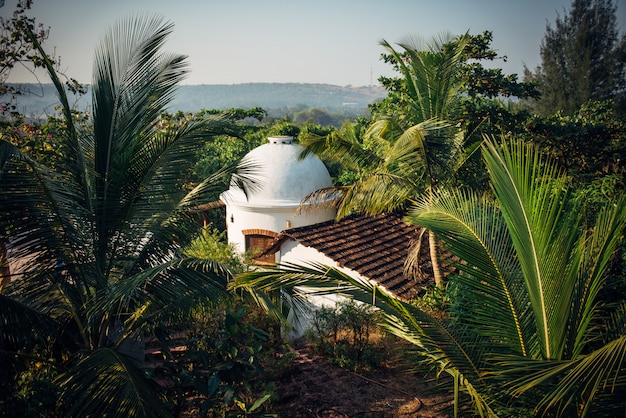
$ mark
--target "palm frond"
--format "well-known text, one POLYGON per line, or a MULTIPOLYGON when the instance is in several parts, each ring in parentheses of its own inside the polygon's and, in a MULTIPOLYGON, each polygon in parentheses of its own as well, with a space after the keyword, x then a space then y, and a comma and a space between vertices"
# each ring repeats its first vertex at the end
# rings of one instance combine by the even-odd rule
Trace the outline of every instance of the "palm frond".
POLYGON ((510 237, 494 202, 486 197, 480 197, 474 193, 459 191, 439 192, 431 197, 418 201, 408 217, 409 221, 432 231, 447 244, 445 248, 464 262, 456 265, 461 274, 456 280, 463 285, 462 290, 467 296, 466 315, 460 319, 478 335, 482 335, 488 341, 497 341, 500 349, 527 355, 529 350, 529 341, 534 334, 524 313, 527 303, 519 277, 515 274, 517 266, 515 255, 510 244, 510 237))
POLYGON ((478 360, 482 358, 486 347, 479 339, 474 339, 470 333, 460 327, 450 327, 416 308, 397 301, 385 301, 381 303, 391 304, 396 312, 385 315, 383 325, 390 333, 414 345, 419 356, 413 360, 423 362, 426 358, 428 363, 436 366, 440 373, 446 373, 458 380, 464 391, 470 398, 475 410, 482 416, 496 416, 490 405, 493 401, 487 381, 483 379, 481 372, 482 364, 478 360))
POLYGON ((427 45, 412 45, 404 42, 399 46, 404 50, 402 54, 396 50, 386 40, 380 42, 395 59, 401 73, 407 89, 414 116, 419 119, 413 122, 425 121, 431 119, 445 119, 461 86, 457 81, 459 65, 463 58, 462 54, 467 42, 463 37, 454 48, 444 50, 442 39, 436 39, 427 45))
POLYGON ((17 159, 26 158, 17 147, 10 143, 0 138, 0 180, 2 179, 2 175, 8 163, 17 159))
POLYGON ((360 212, 372 215, 384 212, 391 212, 406 205, 408 199, 414 195, 416 187, 412 179, 408 179, 404 177, 387 172, 376 172, 361 178, 352 185, 343 189, 343 193, 339 201, 337 208, 337 218, 340 219, 351 214, 360 212))
POLYGON ((493 374, 505 373, 508 382, 508 386, 513 396, 520 396, 534 390, 541 389, 535 412, 541 414, 554 413, 558 416, 569 416, 573 413, 579 416, 609 411, 623 411, 626 402, 623 395, 626 391, 626 336, 621 336, 588 354, 579 356, 576 360, 558 361, 546 361, 523 358, 496 358, 501 371, 493 374), (606 402, 608 396, 612 398, 612 402, 606 402))
POLYGON ((451 175, 451 169, 455 166, 461 146, 454 141, 455 133, 445 121, 428 120, 404 129, 387 152, 384 166, 397 172, 405 177, 414 179, 416 183, 426 183, 427 187, 433 187, 434 183, 446 181, 451 175))
POLYGON ((44 341, 59 334, 58 323, 49 316, 44 314, 13 298, 0 294, 0 351, 5 352, 10 352, 14 355, 19 351, 23 352, 31 349, 38 339, 44 341))
POLYGON ((127 219, 125 202, 132 201, 138 181, 144 181, 145 177, 136 175, 153 169, 155 161, 141 156, 150 154, 149 150, 158 149, 159 140, 153 137, 157 127, 155 122, 174 92, 176 85, 185 74, 184 59, 179 56, 168 56, 158 51, 172 30, 172 25, 163 22, 161 18, 153 17, 148 19, 125 19, 115 26, 103 39, 95 55, 93 91, 95 186, 98 203, 97 212, 101 215, 96 218, 97 253, 104 270, 103 251, 111 251, 111 236, 127 219))
POLYGON ((351 186, 336 186, 334 187, 320 189, 313 192, 304 197, 296 211, 296 214, 300 214, 327 208, 336 208, 340 203, 345 193, 351 186))
POLYGON ((117 203, 120 207, 118 230, 133 232, 139 237, 149 232, 156 233, 165 225, 172 226, 171 218, 185 212, 190 206, 208 200, 208 193, 216 190, 216 186, 221 184, 221 177, 225 172, 233 171, 234 167, 226 168, 211 176, 185 195, 185 190, 179 180, 206 138, 218 131, 225 131, 230 124, 224 118, 214 117, 182 126, 178 129, 170 129, 166 132, 155 134, 135 156, 131 165, 132 176, 133 180, 124 186, 124 201, 117 203))
POLYGON ((398 137, 402 135, 406 129, 403 123, 396 118, 390 117, 382 117, 372 122, 364 134, 364 136, 368 141, 368 145, 381 159, 385 158, 386 154, 398 137))
MULTIPOLYGON (((180 177, 193 160, 194 153, 212 136, 234 132, 231 123, 224 117, 208 116, 187 121, 175 128, 163 125, 159 119, 187 70, 185 57, 159 52, 173 27, 159 17, 125 19, 106 35, 96 52, 93 92, 93 125, 82 135, 75 127, 65 91, 50 61, 44 56, 44 62, 57 89, 66 121, 55 172, 29 159, 8 143, 0 141, 0 226, 11 257, 27 260, 27 265, 3 291, 2 298, 11 298, 0 310, 0 319, 5 322, 0 341, 3 346, 22 342, 30 329, 33 340, 43 335, 35 326, 63 329, 57 341, 78 359, 57 382, 64 387, 63 401, 71 406, 70 416, 164 416, 163 403, 142 372, 127 358, 119 354, 120 347, 104 348, 140 336, 150 322, 168 321, 189 307, 218 301, 229 296, 226 286, 233 273, 220 263, 179 257, 180 248, 190 239, 192 228, 190 209, 217 183, 217 177, 208 179, 186 196, 180 177), (20 324, 16 322, 18 313, 22 315, 20 324)), ((44 50, 33 40, 42 55, 44 50)))
MULTIPOLYGON (((282 308, 281 302, 284 300, 283 295, 284 291, 280 290, 273 292, 269 292, 259 291, 252 287, 246 287, 246 291, 243 295, 248 301, 257 306, 267 313, 269 317, 277 323, 287 325, 289 322, 282 308), (279 295, 277 300, 276 295, 279 295)), ((300 319, 307 314, 304 310, 296 311, 293 315, 298 318, 296 322, 291 322, 292 325, 296 325, 296 323, 301 323, 300 319)))
MULTIPOLYGON (((247 176, 245 172, 253 172, 254 168, 245 167, 240 164, 232 164, 223 167, 207 177, 195 186, 178 202, 177 207, 178 211, 192 211, 199 207, 207 204, 215 194, 221 192, 228 186, 224 181, 229 175, 235 178, 231 181, 237 183, 241 186, 240 189, 249 190, 256 188, 255 179, 251 176, 247 176)), ((210 204, 211 207, 217 207, 224 203, 215 202, 210 204)))
POLYGON ((567 258, 575 252, 578 223, 576 216, 565 217, 562 209, 566 198, 566 178, 559 173, 556 164, 544 161, 536 148, 519 142, 506 143, 497 148, 493 141, 487 140, 483 146, 483 153, 493 186, 518 257, 533 311, 543 354, 547 358, 559 358, 562 352, 564 331, 567 324, 566 318, 577 275, 571 268, 563 272, 563 266, 571 266, 567 258))
MULTIPOLYGON (((257 292, 270 292, 282 289, 300 288, 309 297, 332 295, 345 297, 369 304, 373 303, 384 312, 382 325, 394 334, 416 345, 422 354, 441 367, 447 373, 460 373, 466 376, 472 376, 471 381, 466 379, 468 393, 476 395, 472 399, 480 404, 485 411, 491 411, 487 398, 479 396, 479 393, 485 394, 487 390, 475 391, 472 385, 483 385, 479 372, 479 364, 474 363, 473 358, 481 358, 474 353, 467 352, 465 339, 471 335, 461 327, 449 328, 442 323, 415 307, 398 299, 390 293, 368 280, 349 276, 337 269, 317 263, 309 263, 304 265, 285 264, 269 269, 248 272, 237 275, 232 285, 232 289, 242 289, 257 292)), ((484 346, 478 345, 478 350, 484 350, 484 346)))
MULTIPOLYGON (((581 252, 578 279, 579 285, 574 296, 574 302, 570 316, 571 327, 577 331, 575 335, 570 334, 569 349, 570 357, 576 357, 581 354, 583 349, 590 339, 590 334, 594 333, 593 324, 597 322, 599 299, 599 293, 606 283, 606 275, 611 259, 623 237, 622 232, 626 224, 626 198, 622 198, 616 204, 603 208, 598 214, 592 230, 582 239, 579 247, 581 252)), ((617 321, 611 329, 615 330, 619 329, 617 321)), ((619 307, 616 312, 620 312, 619 307)))
POLYGON ((342 289, 347 282, 351 281, 351 277, 336 269, 317 263, 308 263, 302 266, 290 263, 284 263, 279 266, 250 271, 238 274, 230 287, 232 290, 243 289, 255 289, 259 291, 271 292, 284 288, 300 286, 306 284, 312 285, 314 283, 320 287, 316 292, 318 294, 332 294, 338 289, 342 289))
POLYGON ((65 88, 55 70, 54 65, 44 50, 37 37, 30 28, 24 28, 27 35, 34 47, 38 52, 44 66, 54 86, 61 105, 61 108, 67 128, 62 136, 57 139, 61 142, 57 145, 65 152, 68 161, 64 168, 66 172, 69 172, 74 183, 78 185, 77 189, 81 195, 76 196, 75 205, 85 207, 90 213, 93 209, 90 198, 90 190, 91 184, 88 176, 89 172, 89 167, 87 163, 87 157, 82 147, 83 142, 80 137, 74 123, 72 112, 65 88))
POLYGON ((90 352, 80 359, 68 370, 57 379, 63 391, 61 400, 71 406, 69 416, 147 417, 166 417, 171 415, 163 406, 164 401, 156 390, 156 385, 146 378, 143 372, 132 359, 125 357, 115 350, 107 348, 101 348, 90 352))
POLYGON ((359 171, 366 167, 376 166, 381 160, 381 155, 364 146, 363 138, 359 136, 355 130, 353 125, 349 124, 325 136, 313 135, 308 135, 300 139, 300 143, 304 148, 299 158, 302 159, 306 158, 309 154, 313 153, 330 161, 341 163, 344 167, 359 171))
POLYGON ((146 268, 132 276, 128 276, 122 281, 113 286, 103 299, 89 310, 92 326, 97 327, 103 316, 103 312, 110 313, 104 318, 124 318, 125 332, 118 341, 120 345, 127 337, 139 337, 147 326, 166 322, 176 317, 179 313, 199 305, 216 305, 232 296, 227 291, 228 282, 232 277, 233 273, 229 267, 213 261, 187 257, 179 259, 173 259, 152 268, 146 268))
MULTIPOLYGON (((17 260, 29 260, 23 264, 25 270, 12 272, 18 274, 29 272, 35 276, 39 274, 49 274, 55 276, 57 281, 64 281, 67 286, 79 288, 84 282, 76 283, 59 274, 58 266, 63 266, 62 270, 77 273, 89 268, 90 255, 88 251, 89 230, 85 231, 84 226, 89 224, 90 215, 80 204, 81 194, 71 176, 66 173, 56 173, 23 156, 20 160, 6 161, 4 178, 0 185, 0 204, 3 214, 0 224, 9 237, 7 245, 11 257, 17 260)), ((38 300, 36 294, 23 294, 38 300)))
MULTIPOLYGON (((484 338, 483 342, 463 342, 475 347, 487 341, 491 345, 482 359, 487 376, 495 376, 506 383, 516 376, 516 391, 507 393, 504 397, 525 394, 525 400, 531 399, 530 393, 544 393, 536 401, 541 409, 560 408, 596 393, 608 396, 600 387, 606 388, 607 380, 591 376, 592 382, 578 390, 573 387, 574 381, 580 382, 589 370, 578 368, 578 358, 590 337, 590 324, 597 313, 597 294, 603 285, 608 261, 615 250, 626 220, 622 202, 600 213, 595 229, 587 234, 581 234, 582 228, 576 204, 567 208, 566 180, 553 163, 543 160, 536 149, 520 142, 507 142, 498 146, 487 137, 483 149, 498 204, 460 191, 440 192, 419 202, 410 219, 419 225, 431 229, 446 242, 446 248, 463 260, 457 267, 462 273, 457 279, 464 297, 462 317, 451 318, 484 338), (510 352, 524 356, 516 366, 509 362, 498 372, 490 372, 491 356, 499 357, 515 346, 517 340, 517 349, 510 352), (563 386, 569 397, 555 389, 556 384, 563 386), (536 364, 536 375, 529 376, 529 367, 536 364), (564 374, 573 368, 577 368, 577 374, 564 374), (566 357, 573 360, 559 362, 566 357)), ((612 359, 602 366, 616 380, 623 361, 612 359)))

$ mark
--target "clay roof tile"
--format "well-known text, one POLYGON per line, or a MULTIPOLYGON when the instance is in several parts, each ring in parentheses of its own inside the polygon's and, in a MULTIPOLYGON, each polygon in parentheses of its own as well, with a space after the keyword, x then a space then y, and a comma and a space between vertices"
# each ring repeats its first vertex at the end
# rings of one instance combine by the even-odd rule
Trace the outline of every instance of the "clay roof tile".
POLYGON ((299 241, 303 245, 313 248, 331 258, 340 265, 352 269, 373 280, 403 299, 409 299, 417 295, 425 284, 424 280, 406 276, 404 269, 404 264, 414 239, 418 234, 418 227, 405 223, 399 213, 370 216, 359 214, 351 215, 336 222, 330 221, 283 231, 262 254, 277 252, 282 242, 288 239, 299 241))

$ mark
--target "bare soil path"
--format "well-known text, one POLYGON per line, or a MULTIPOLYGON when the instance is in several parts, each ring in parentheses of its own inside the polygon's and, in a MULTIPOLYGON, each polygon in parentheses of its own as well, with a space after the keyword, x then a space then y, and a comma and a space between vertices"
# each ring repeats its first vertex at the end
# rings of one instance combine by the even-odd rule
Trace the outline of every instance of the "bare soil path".
POLYGON ((427 394, 426 389, 433 384, 416 375, 407 375, 398 367, 392 363, 373 372, 363 373, 353 373, 332 363, 324 357, 315 354, 311 346, 306 344, 295 347, 296 357, 292 366, 294 371, 279 381, 276 388, 279 398, 273 409, 283 417, 295 418, 350 417, 428 417, 432 418, 445 416, 441 411, 442 403, 447 400, 442 396, 427 394))

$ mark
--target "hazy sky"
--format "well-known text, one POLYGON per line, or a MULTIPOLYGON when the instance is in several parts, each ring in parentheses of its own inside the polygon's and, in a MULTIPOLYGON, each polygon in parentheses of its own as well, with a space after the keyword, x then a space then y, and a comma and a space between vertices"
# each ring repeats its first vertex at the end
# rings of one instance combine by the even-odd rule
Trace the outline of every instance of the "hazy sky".
MULTIPOLYGON (((118 19, 137 13, 156 13, 174 22, 174 32, 166 47, 167 51, 188 55, 192 70, 184 84, 234 84, 252 82, 295 82, 361 86, 375 83, 378 76, 392 74, 390 66, 379 60, 384 50, 378 43, 382 38, 393 44, 411 37, 427 38, 447 32, 459 34, 469 31, 474 35, 488 29, 494 32, 493 46, 502 55, 508 55, 508 63, 496 62, 508 73, 522 74, 523 64, 533 69, 539 62, 539 50, 547 22, 551 23, 570 6, 571 0, 293 0, 193 0, 181 1, 147 0, 36 0, 30 13, 52 30, 45 47, 61 58, 61 68, 67 75, 87 84, 91 82, 93 50, 104 32, 118 19)), ((626 1, 618 0, 618 19, 622 34, 626 29, 626 1)), ((10 82, 35 82, 32 75, 16 68, 10 82)), ((0 11, 0 16, 10 16, 15 0, 6 0, 0 11)))

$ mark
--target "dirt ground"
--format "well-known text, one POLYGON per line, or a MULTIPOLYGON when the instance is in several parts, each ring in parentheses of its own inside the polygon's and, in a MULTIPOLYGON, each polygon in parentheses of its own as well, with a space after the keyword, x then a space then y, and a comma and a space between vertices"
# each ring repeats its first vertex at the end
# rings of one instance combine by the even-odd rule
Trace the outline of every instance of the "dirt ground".
POLYGON ((392 362, 374 372, 353 373, 330 362, 325 358, 316 354, 310 344, 302 343, 294 347, 296 354, 292 373, 277 382, 276 389, 280 399, 274 404, 273 412, 280 413, 280 417, 296 418, 365 417, 425 417, 436 418, 445 416, 441 409, 446 400, 443 396, 427 394, 426 389, 433 384, 416 375, 408 375, 392 362))

